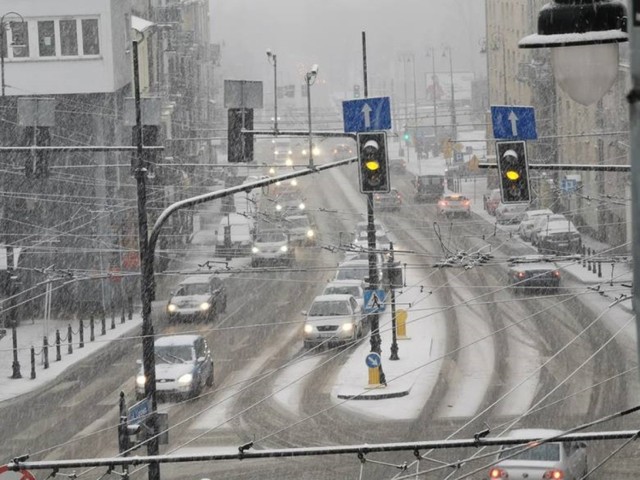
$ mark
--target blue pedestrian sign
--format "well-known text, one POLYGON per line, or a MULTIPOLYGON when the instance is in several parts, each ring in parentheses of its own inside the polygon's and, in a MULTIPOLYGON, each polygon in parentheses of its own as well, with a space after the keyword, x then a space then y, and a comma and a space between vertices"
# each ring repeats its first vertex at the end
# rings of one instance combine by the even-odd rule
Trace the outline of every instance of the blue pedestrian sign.
POLYGON ((562 192, 566 194, 571 193, 577 190, 578 183, 576 179, 566 178, 565 178, 561 180, 561 188, 562 192))
POLYGON ((353 100, 343 101, 343 111, 344 133, 387 130, 391 129, 391 120, 390 97, 375 97, 353 100))
POLYGON ((376 368, 380 366, 381 364, 381 358, 379 354, 374 352, 372 352, 367 355, 365 362, 366 364, 369 368, 376 368))
POLYGON ((491 113, 493 129, 493 135, 495 139, 504 140, 536 140, 537 136, 534 107, 524 106, 491 106, 491 113))
POLYGON ((385 311, 385 294, 384 290, 380 289, 374 290, 364 290, 364 313, 368 314, 373 313, 379 313, 385 311))

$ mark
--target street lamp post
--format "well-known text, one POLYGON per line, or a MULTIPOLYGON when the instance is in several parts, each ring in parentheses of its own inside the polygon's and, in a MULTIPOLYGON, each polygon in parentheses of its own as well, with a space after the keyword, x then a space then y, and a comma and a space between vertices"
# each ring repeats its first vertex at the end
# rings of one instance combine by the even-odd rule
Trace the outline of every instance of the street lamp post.
MULTIPOLYGON (((24 23, 24 18, 17 12, 12 11, 6 13, 0 17, 0 26, 1 30, 0 35, 0 68, 1 96, 5 98, 5 50, 7 46, 5 42, 6 38, 6 31, 8 24, 9 26, 11 22, 5 23, 5 17, 12 16, 16 16, 20 18, 20 23, 24 23)), ((12 46, 21 46, 12 44, 12 46)))
POLYGON ((437 91, 438 87, 435 63, 435 53, 433 47, 430 47, 429 52, 431 57, 432 65, 432 89, 433 111, 434 142, 433 151, 435 157, 437 149, 439 144, 438 139, 437 106, 437 91))
POLYGON ((317 77, 318 69, 318 64, 313 64, 310 71, 305 74, 306 85, 307 89, 307 99, 308 121, 308 132, 309 154, 309 167, 314 167, 313 153, 312 130, 311 106, 311 102, 310 87, 315 81, 317 77))
MULTIPOLYGON (((407 84, 406 79, 407 75, 406 68, 407 58, 403 56, 400 57, 403 65, 403 76, 404 98, 405 122, 404 121, 405 129, 404 134, 408 133, 407 127, 409 115, 408 110, 408 101, 407 84)), ((410 148, 406 145, 407 141, 405 138, 405 145, 407 158, 407 162, 410 162, 410 148)))
POLYGON ((269 49, 268 48, 266 52, 269 62, 273 65, 274 85, 274 132, 277 136, 278 132, 278 121, 277 98, 277 58, 276 54, 269 49))
POLYGON ((443 56, 448 56, 449 60, 450 71, 451 93, 451 110, 452 132, 452 139, 454 142, 457 137, 457 125, 455 105, 455 92, 453 75, 452 58, 452 54, 450 46, 446 46, 444 51, 443 56))

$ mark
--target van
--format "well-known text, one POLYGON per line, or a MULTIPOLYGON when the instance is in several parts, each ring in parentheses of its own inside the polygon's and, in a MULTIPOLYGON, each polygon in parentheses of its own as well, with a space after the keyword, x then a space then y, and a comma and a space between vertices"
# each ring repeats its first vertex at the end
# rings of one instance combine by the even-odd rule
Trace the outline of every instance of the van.
POLYGON ((216 255, 225 257, 230 256, 249 256, 253 238, 254 229, 252 219, 239 214, 230 213, 222 218, 216 231, 216 255))
POLYGON ((444 175, 421 175, 415 177, 414 182, 415 194, 414 198, 416 202, 436 202, 444 193, 444 184, 445 180, 444 175))

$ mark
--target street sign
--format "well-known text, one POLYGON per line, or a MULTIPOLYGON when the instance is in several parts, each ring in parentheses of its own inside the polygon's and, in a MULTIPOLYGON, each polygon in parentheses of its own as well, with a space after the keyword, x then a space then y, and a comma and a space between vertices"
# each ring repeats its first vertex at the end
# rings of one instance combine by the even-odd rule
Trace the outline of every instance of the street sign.
POLYGON ((561 188, 562 192, 566 194, 571 193, 577 190, 578 183, 576 179, 566 178, 565 178, 561 180, 561 188))
POLYGON ((369 368, 376 368, 380 366, 381 364, 381 358, 379 354, 374 352, 372 352, 367 355, 365 362, 366 364, 369 368))
POLYGON ((385 294, 384 290, 380 289, 374 290, 365 290, 364 295, 364 312, 368 314, 371 313, 379 313, 384 311, 385 307, 385 294))
POLYGON ((515 140, 533 140, 537 139, 534 107, 524 106, 491 106, 491 113, 494 139, 515 140))
POLYGON ((151 402, 150 398, 146 397, 130 407, 127 412, 127 422, 131 425, 136 424, 140 424, 151 412, 151 402))
POLYGON ((0 480, 36 480, 35 476, 28 470, 22 469, 18 471, 14 471, 10 470, 5 464, 0 467, 0 480))
POLYGON ((453 162, 456 163, 462 163, 464 160, 464 154, 461 152, 455 151, 454 153, 453 162))
POLYGON ((389 97, 376 97, 362 99, 343 101, 343 112, 344 132, 363 132, 385 130, 391 129, 391 116, 390 101, 389 97))
POLYGON ((231 80, 224 80, 224 108, 252 108, 259 109, 263 108, 263 85, 261 81, 251 81, 241 80, 237 81, 231 80))

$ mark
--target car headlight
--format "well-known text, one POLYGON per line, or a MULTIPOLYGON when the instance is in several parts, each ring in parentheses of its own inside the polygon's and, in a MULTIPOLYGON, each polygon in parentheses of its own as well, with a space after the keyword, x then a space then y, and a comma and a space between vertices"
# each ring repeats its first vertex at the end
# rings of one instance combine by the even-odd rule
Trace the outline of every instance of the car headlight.
POLYGON ((293 163, 292 159, 288 158, 287 158, 285 162, 285 165, 288 166, 292 166, 293 164, 293 163))
POLYGON ((193 376, 191 373, 187 373, 178 378, 178 384, 183 385, 187 385, 191 384, 193 380, 193 376))
POLYGON ((255 246, 253 247, 252 248, 252 253, 257 254, 255 253, 259 253, 260 249, 255 246))
POLYGON ((168 312, 173 313, 177 311, 178 309, 178 308, 175 304, 171 304, 171 302, 167 307, 168 312))
POLYGON ((283 245, 280 247, 280 251, 285 252, 289 251, 288 250, 288 249, 287 245, 283 245))
POLYGON ((274 175, 276 172, 275 168, 271 167, 269 170, 269 174, 274 175))
POLYGON ((279 203, 277 206, 276 204, 276 209, 277 211, 281 211, 282 209, 282 207, 279 203))
POLYGON ((209 302, 204 302, 200 304, 200 310, 205 311, 207 311, 210 307, 211 306, 209 302))
POLYGON ((146 376, 142 374, 139 374, 136 378, 136 382, 137 386, 142 387, 146 384, 146 376))
POLYGON ((307 150, 305 149, 302 150, 302 155, 307 155, 307 150))
POLYGON ((342 325, 342 329, 346 332, 348 332, 352 331, 354 327, 353 323, 351 323, 350 322, 342 325))
POLYGON ((298 184, 297 180, 295 178, 291 180, 290 184, 293 186, 297 186, 298 184))
POLYGON ((298 207, 300 210, 304 210, 306 207, 304 203, 300 203, 298 207))
POLYGON ((312 151, 313 153, 313 155, 319 155, 320 153, 320 149, 316 147, 314 147, 312 151))
POLYGON ((308 334, 312 333, 313 331, 313 326, 310 324, 305 324, 304 327, 304 332, 308 334))
POLYGON ((306 232, 306 236, 309 238, 313 238, 315 236, 315 232, 311 229, 310 229, 306 232))

